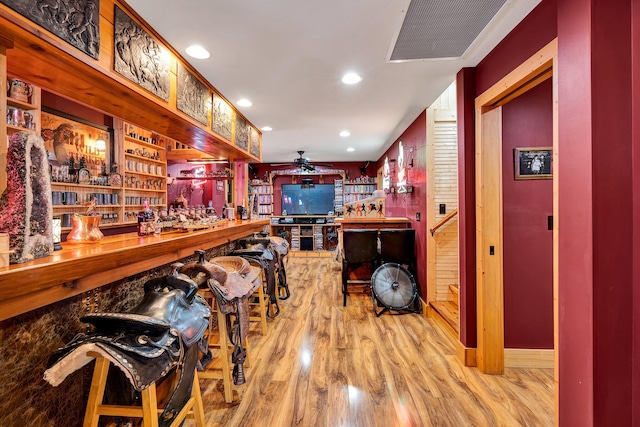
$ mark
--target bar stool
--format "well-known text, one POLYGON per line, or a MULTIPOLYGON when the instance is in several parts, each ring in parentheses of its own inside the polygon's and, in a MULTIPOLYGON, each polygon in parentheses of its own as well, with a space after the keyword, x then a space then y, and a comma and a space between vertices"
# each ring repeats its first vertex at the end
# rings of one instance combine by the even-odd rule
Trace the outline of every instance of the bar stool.
POLYGON ((225 316, 218 308, 215 296, 210 289, 200 289, 198 292, 209 304, 212 309, 212 315, 209 326, 209 350, 219 351, 219 357, 212 360, 199 375, 201 379, 217 379, 223 381, 223 389, 224 399, 226 403, 232 403, 233 399, 233 391, 234 385, 232 379, 231 354, 230 349, 231 345, 228 339, 228 333, 225 316), (214 329, 218 330, 216 341, 215 338, 214 329))
POLYGON ((380 230, 380 263, 394 262, 402 265, 406 265, 411 274, 416 275, 415 246, 415 229, 397 229, 388 228, 380 230))
POLYGON ((251 308, 250 322, 260 322, 262 335, 266 336, 268 332, 267 313, 269 301, 269 297, 265 290, 267 285, 265 273, 260 264, 257 260, 247 258, 247 260, 251 266, 258 269, 258 280, 260 284, 254 292, 251 300, 249 304, 251 308))
MULTIPOLYGON (((155 382, 141 392, 142 406, 104 405, 103 401, 109 368, 111 362, 102 356, 88 352, 88 356, 95 357, 96 361, 83 425, 85 427, 97 427, 100 416, 117 416, 142 418, 144 427, 159 427, 158 415, 164 409, 158 407, 158 402, 155 382)), ((197 427, 205 427, 203 403, 198 378, 198 373, 196 369, 193 381, 191 396, 171 425, 171 427, 178 426, 187 418, 194 419, 197 427)))
POLYGON ((377 229, 345 229, 342 234, 343 255, 342 264, 343 306, 346 306, 348 290, 348 283, 370 283, 370 278, 377 265, 378 259, 377 245, 378 233, 377 229), (360 267, 365 266, 371 269, 368 275, 369 279, 353 279, 349 277, 350 271, 350 267, 360 267))

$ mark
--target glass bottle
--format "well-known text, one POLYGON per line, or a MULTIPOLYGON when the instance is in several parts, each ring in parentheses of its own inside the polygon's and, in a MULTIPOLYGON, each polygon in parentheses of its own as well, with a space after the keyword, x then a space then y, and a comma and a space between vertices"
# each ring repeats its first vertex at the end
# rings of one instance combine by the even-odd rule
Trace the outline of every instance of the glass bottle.
POLYGON ((153 211, 149 208, 149 199, 145 197, 143 208, 138 214, 138 235, 143 236, 154 232, 151 222, 152 223, 154 219, 153 211))

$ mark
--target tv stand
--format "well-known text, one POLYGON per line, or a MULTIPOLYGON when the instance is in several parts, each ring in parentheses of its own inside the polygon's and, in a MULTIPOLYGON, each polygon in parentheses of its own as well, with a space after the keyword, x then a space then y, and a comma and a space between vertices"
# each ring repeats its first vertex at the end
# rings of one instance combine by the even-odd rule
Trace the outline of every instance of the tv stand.
POLYGON ((312 251, 335 250, 338 244, 338 238, 339 224, 334 222, 335 216, 311 215, 300 215, 292 216, 271 216, 271 235, 280 236, 288 240, 291 251, 312 251))

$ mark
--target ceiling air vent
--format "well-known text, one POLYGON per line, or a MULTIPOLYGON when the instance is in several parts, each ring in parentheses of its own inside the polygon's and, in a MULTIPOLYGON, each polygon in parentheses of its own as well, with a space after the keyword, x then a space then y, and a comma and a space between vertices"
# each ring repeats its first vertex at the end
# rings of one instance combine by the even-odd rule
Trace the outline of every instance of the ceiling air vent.
POLYGON ((432 58, 454 58, 462 56, 471 44, 506 2, 506 0, 411 0, 397 39, 389 60, 394 61, 427 59, 432 58))

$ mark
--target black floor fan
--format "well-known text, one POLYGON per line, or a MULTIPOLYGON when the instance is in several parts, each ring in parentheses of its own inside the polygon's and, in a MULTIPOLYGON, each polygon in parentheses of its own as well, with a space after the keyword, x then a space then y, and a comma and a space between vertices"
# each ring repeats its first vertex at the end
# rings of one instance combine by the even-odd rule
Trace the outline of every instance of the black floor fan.
POLYGON ((406 311, 416 313, 422 313, 422 308, 418 295, 417 285, 413 276, 406 268, 399 264, 395 263, 384 263, 374 271, 371 280, 371 287, 374 312, 379 316, 385 312, 390 310, 399 311, 406 311), (379 307, 383 307, 382 311, 378 311, 379 307))

